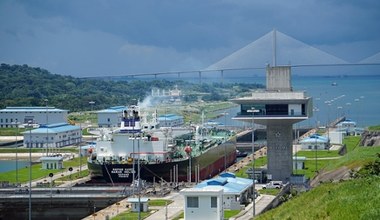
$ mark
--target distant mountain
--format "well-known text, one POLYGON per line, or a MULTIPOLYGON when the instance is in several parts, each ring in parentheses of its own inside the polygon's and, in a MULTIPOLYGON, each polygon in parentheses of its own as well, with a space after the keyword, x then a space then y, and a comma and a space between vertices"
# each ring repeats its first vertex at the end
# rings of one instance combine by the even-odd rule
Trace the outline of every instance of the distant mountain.
MULTIPOLYGON (((109 81, 89 79, 80 79, 69 76, 64 76, 50 73, 46 70, 39 68, 30 67, 26 65, 16 65, 0 64, 0 109, 9 106, 45 106, 44 99, 48 99, 48 105, 70 110, 70 111, 87 110, 91 109, 89 102, 94 100, 95 104, 94 109, 99 109, 115 105, 124 105, 131 102, 131 100, 146 96, 150 91, 150 86, 160 86, 158 83, 152 82, 148 84, 143 82, 135 83, 109 81)), ((173 86, 174 83, 167 82, 167 86, 173 86)))
POLYGON ((129 105, 134 103, 138 100, 143 101, 143 99, 150 95, 153 88, 169 90, 177 86, 181 89, 184 94, 190 94, 185 97, 185 101, 193 101, 198 99, 201 93, 201 98, 205 101, 215 101, 226 100, 237 95, 249 92, 252 88, 263 88, 263 85, 252 83, 224 83, 222 82, 210 84, 201 83, 193 83, 185 81, 173 80, 158 80, 150 78, 144 80, 130 79, 127 81, 120 78, 88 79, 52 74, 48 71, 40 68, 30 67, 27 65, 16 65, 0 64, 0 108, 4 108, 8 106, 45 106, 44 99, 48 99, 48 105, 72 111, 90 110, 92 107, 88 102, 95 101, 94 110, 106 108, 119 105, 129 105))

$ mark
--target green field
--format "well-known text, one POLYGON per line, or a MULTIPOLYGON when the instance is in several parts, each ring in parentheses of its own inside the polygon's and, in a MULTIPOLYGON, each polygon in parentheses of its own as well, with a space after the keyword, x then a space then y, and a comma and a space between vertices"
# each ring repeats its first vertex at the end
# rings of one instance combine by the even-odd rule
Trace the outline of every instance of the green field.
MULTIPOLYGON (((65 168, 60 170, 45 170, 41 169, 41 165, 40 163, 32 165, 32 180, 36 179, 45 178, 49 176, 49 173, 57 174, 58 173, 65 171, 70 167, 74 167, 79 166, 80 162, 79 158, 74 158, 74 159, 66 161, 63 162, 65 168)), ((10 171, 6 172, 0 173, 0 181, 8 181, 11 183, 16 183, 16 171, 10 171)), ((30 180, 29 179, 29 168, 20 168, 18 172, 18 178, 20 183, 25 183, 30 180)), ((87 158, 83 157, 82 158, 82 165, 86 164, 87 160, 87 158)))
POLYGON ((325 183, 311 190, 296 197, 276 208, 258 216, 257 220, 276 219, 309 219, 313 220, 326 219, 380 219, 380 177, 376 177, 350 180, 339 183, 325 183))
POLYGON ((338 151, 320 150, 316 151, 312 150, 308 151, 304 150, 302 151, 298 151, 296 155, 298 157, 302 157, 313 158, 317 157, 318 158, 337 157, 339 157, 338 151))
MULTIPOLYGON (((244 167, 235 173, 236 176, 239 177, 245 178, 249 178, 248 174, 246 173, 247 169, 251 168, 252 167, 252 163, 250 163, 250 164, 244 167)), ((263 166, 267 164, 267 157, 265 156, 263 157, 261 157, 255 160, 255 168, 258 168, 263 166)))

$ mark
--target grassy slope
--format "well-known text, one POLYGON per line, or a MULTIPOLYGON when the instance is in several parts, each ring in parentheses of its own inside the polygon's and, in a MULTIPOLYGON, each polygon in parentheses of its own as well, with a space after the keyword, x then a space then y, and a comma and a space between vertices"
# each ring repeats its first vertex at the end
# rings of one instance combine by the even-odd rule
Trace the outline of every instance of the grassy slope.
MULTIPOLYGON (((285 203, 279 207, 261 215, 258 219, 380 219, 380 177, 374 177, 367 179, 355 179, 338 183, 325 183, 285 203)), ((333 170, 345 165, 350 168, 360 167, 368 162, 376 159, 376 153, 380 152, 380 146, 372 147, 358 147, 360 137, 347 137, 343 142, 347 145, 348 153, 339 159, 331 161, 324 167, 327 170, 333 170)))
POLYGON ((329 183, 323 184, 300 196, 296 197, 277 208, 260 215, 258 219, 262 220, 265 219, 380 219, 380 177, 374 177, 369 179, 356 179, 338 183, 329 183))

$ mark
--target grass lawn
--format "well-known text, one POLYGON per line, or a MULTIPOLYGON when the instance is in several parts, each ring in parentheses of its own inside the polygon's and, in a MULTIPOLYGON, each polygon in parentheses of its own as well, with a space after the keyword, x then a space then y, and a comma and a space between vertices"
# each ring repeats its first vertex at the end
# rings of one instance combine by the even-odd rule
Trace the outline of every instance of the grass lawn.
POLYGON ((16 134, 16 133, 20 136, 24 135, 21 133, 24 132, 28 130, 29 129, 23 128, 0 128, 0 136, 15 136, 16 134))
MULTIPOLYGON (((245 178, 249 178, 248 174, 246 173, 247 169, 252 168, 252 164, 253 162, 248 165, 244 167, 235 173, 236 176, 239 177, 245 178)), ((267 157, 265 156, 263 157, 261 157, 255 160, 255 168, 258 168, 265 165, 266 163, 267 165, 267 157)))
POLYGON ((157 199, 153 200, 149 200, 148 202, 149 206, 166 206, 166 204, 168 205, 174 201, 170 200, 160 199, 157 199))
MULTIPOLYGON (((16 151, 19 153, 29 153, 29 148, 17 148, 19 149, 11 148, 0 148, 0 153, 16 153, 16 151)), ((79 153, 79 150, 72 147, 69 147, 65 148, 61 148, 58 150, 62 153, 67 153, 65 152, 72 153, 79 153)), ((33 153, 45 153, 46 151, 46 149, 40 148, 32 148, 31 151, 33 153)))
POLYGON ((259 192, 260 194, 273 195, 275 196, 279 194, 280 190, 281 189, 263 189, 259 190, 259 192))
MULTIPOLYGON (((42 167, 40 163, 32 165, 32 179, 37 179, 41 178, 48 177, 49 173, 57 174, 58 173, 65 171, 70 167, 80 166, 79 165, 80 163, 79 158, 74 158, 73 160, 65 161, 63 162, 65 168, 60 170, 44 170, 40 168, 42 167)), ((8 181, 11 183, 15 183, 16 181, 16 171, 10 171, 6 172, 0 173, 0 181, 8 181)), ((18 172, 18 178, 20 183, 24 183, 28 181, 29 181, 29 168, 20 168, 18 172)), ((86 158, 82 156, 82 165, 86 164, 86 158)))
MULTIPOLYGON (((224 219, 228 219, 238 214, 239 212, 240 214, 240 210, 224 210, 224 219)), ((172 219, 175 220, 184 219, 184 212, 181 212, 181 214, 172 219)))
POLYGON ((368 130, 371 131, 380 131, 380 125, 376 125, 378 126, 372 126, 368 127, 368 130))
POLYGON ((315 158, 317 154, 317 159, 318 158, 336 157, 342 156, 338 154, 338 151, 320 150, 319 149, 316 154, 316 151, 314 150, 307 151, 305 150, 302 151, 298 151, 297 154, 298 157, 303 157, 301 156, 308 158, 315 158))
POLYGON ((260 215, 256 218, 259 220, 274 219, 290 219, 295 220, 300 219, 309 219, 313 220, 326 219, 380 219, 380 177, 371 177, 373 178, 354 179, 337 183, 325 183, 294 198, 278 207, 260 215))
MULTIPOLYGON (((138 219, 138 212, 135 212, 127 211, 122 213, 121 213, 113 218, 111 219, 114 220, 134 220, 138 219)), ((143 219, 151 214, 150 212, 143 212, 139 213, 141 214, 141 219, 143 219)))
POLYGON ((229 218, 234 216, 236 215, 241 211, 239 210, 224 210, 224 219, 229 219, 229 218))

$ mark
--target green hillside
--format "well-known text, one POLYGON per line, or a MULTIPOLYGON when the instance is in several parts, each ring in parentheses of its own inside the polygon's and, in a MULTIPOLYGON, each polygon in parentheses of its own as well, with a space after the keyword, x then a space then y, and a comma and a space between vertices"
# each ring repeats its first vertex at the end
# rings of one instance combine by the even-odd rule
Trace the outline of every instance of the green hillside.
POLYGON ((338 183, 325 183, 301 195, 294 198, 277 208, 260 215, 257 219, 261 220, 268 219, 279 219, 283 220, 298 219, 313 219, 317 220, 322 219, 335 219, 339 220, 354 219, 380 219, 380 176, 374 176, 369 178, 354 179, 338 183))
POLYGON ((344 181, 323 183, 317 187, 307 192, 298 195, 292 198, 278 207, 263 214, 256 218, 261 220, 266 219, 338 219, 380 219, 380 146, 370 147, 359 147, 358 144, 360 137, 348 137, 344 140, 348 150, 348 153, 339 159, 329 163, 324 169, 328 171, 334 170, 339 168, 345 166, 351 169, 351 176, 355 178, 344 181), (353 171, 359 168, 362 168, 358 171, 353 171))
POLYGON ((253 83, 217 83, 207 84, 191 83, 179 80, 146 80, 130 79, 129 81, 104 79, 86 79, 63 75, 53 74, 46 70, 25 65, 16 65, 0 64, 0 109, 9 106, 45 106, 44 99, 48 99, 48 105, 53 106, 71 111, 82 111, 92 109, 88 102, 95 101, 93 109, 96 110, 118 105, 127 105, 133 103, 137 100, 141 101, 151 93, 151 89, 155 88, 168 90, 178 86, 186 96, 184 101, 196 101, 201 95, 202 101, 225 101, 232 97, 248 93, 252 88, 263 88, 263 85, 253 83))

